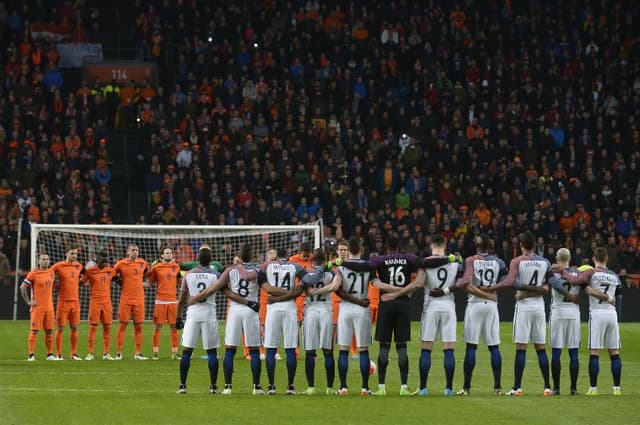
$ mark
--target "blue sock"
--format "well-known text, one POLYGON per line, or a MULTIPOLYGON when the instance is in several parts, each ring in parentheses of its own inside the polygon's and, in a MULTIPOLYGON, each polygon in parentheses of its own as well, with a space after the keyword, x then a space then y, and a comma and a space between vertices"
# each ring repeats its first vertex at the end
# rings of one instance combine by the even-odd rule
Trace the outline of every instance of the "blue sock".
POLYGON ((570 370, 571 390, 577 390, 577 380, 579 372, 579 363, 578 348, 573 348, 568 350, 570 359, 570 370))
POLYGON ((217 382, 218 372, 219 368, 219 364, 217 356, 217 349, 212 349, 208 350, 207 349, 208 365, 211 386, 215 386, 217 382))
POLYGON ((477 344, 467 344, 466 349, 463 368, 464 368, 464 381, 463 388, 469 390, 471 386, 472 375, 476 364, 476 356, 477 344))
POLYGON ((560 388, 561 361, 561 349, 557 348, 552 348, 551 373, 552 371, 553 386, 554 390, 559 390, 560 388))
POLYGON ((444 365, 446 380, 446 388, 452 390, 452 383, 455 370, 455 364, 454 349, 443 349, 444 355, 444 365))
POLYGON ((389 360, 389 356, 390 346, 389 344, 380 344, 378 359, 378 376, 379 384, 385 384, 386 376, 386 372, 389 360))
POLYGON ((326 374, 327 378, 327 388, 333 388, 335 377, 335 362, 333 354, 333 351, 326 351, 324 354, 324 358, 326 374))
POLYGON ((514 365, 514 389, 521 388, 522 377, 526 362, 526 350, 516 350, 514 365))
POLYGON ((236 353, 236 348, 227 348, 225 352, 223 363, 223 367, 225 383, 225 387, 228 386, 230 387, 232 383, 232 379, 234 364, 234 357, 236 353))
POLYGON ((297 362, 295 348, 285 349, 286 357, 286 364, 288 375, 288 385, 290 386, 294 385, 295 373, 296 375, 297 362))
POLYGON ((593 387, 597 387, 597 383, 599 371, 599 356, 595 355, 590 355, 589 362, 589 370, 590 386, 593 387))
POLYGON ((276 363, 275 357, 276 353, 276 348, 267 348, 266 357, 265 361, 268 379, 269 385, 274 385, 274 379, 276 363))
POLYGON ((621 359, 619 354, 615 354, 617 355, 610 356, 611 364, 611 370, 613 378, 613 385, 616 386, 620 386, 622 364, 621 359))
POLYGON ((260 354, 259 349, 250 350, 251 362, 251 368, 253 381, 253 385, 258 386, 260 385, 261 365, 260 354))
POLYGON ((192 351, 183 350, 183 354, 180 363, 180 382, 182 386, 186 386, 186 381, 190 366, 191 361, 192 351))
POLYGON ((500 351, 499 346, 495 345, 496 346, 490 346, 489 348, 491 359, 491 365, 494 378, 494 389, 501 389, 501 374, 502 360, 500 351))
POLYGON ((543 377, 544 383, 544 388, 550 388, 549 373, 549 363, 547 355, 545 349, 537 351, 538 363, 543 377))
POLYGON ((362 380, 362 386, 361 388, 365 389, 369 389, 369 373, 371 364, 370 362, 370 358, 368 350, 359 352, 360 360, 360 369, 362 380))
POLYGON ((431 365, 431 350, 423 349, 422 348, 419 363, 420 387, 420 389, 425 389, 427 386, 427 380, 431 365))
POLYGON ((348 354, 349 354, 348 350, 340 350, 339 353, 338 363, 338 367, 340 383, 340 388, 347 388, 347 375, 348 371, 349 359, 348 354))
POLYGON ((314 387, 314 383, 315 359, 315 351, 307 351, 305 359, 305 371, 309 387, 314 387))

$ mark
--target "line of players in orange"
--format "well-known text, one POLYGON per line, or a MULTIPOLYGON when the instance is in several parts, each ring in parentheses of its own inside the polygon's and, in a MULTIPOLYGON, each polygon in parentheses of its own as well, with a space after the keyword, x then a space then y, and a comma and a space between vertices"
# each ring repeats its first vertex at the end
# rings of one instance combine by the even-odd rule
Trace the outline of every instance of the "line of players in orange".
MULTIPOLYGON (((161 331, 164 324, 169 324, 171 331, 171 344, 172 358, 179 359, 178 348, 179 338, 176 326, 180 265, 174 261, 172 248, 164 248, 158 261, 150 267, 149 263, 140 257, 138 245, 130 244, 127 249, 127 256, 111 267, 108 260, 108 253, 102 251, 94 263, 87 264, 86 268, 77 261, 79 250, 76 246, 67 247, 65 260, 56 263, 50 267, 50 259, 46 253, 40 253, 37 258, 37 268, 28 273, 19 289, 26 304, 30 306, 30 330, 28 340, 28 361, 34 361, 38 333, 44 329, 47 360, 62 360, 63 334, 68 323, 70 330, 70 360, 83 360, 78 353, 78 326, 80 322, 80 307, 79 288, 81 284, 90 287, 88 349, 85 360, 94 360, 96 338, 98 327, 102 324, 103 336, 102 360, 121 360, 126 331, 129 321, 133 318, 135 351, 134 360, 148 360, 141 351, 143 336, 143 324, 145 316, 145 287, 157 285, 153 319, 155 325, 152 342, 154 360, 159 358, 161 331), (111 285, 113 281, 122 287, 118 311, 118 327, 116 335, 116 355, 111 356, 111 326, 113 322, 113 307, 111 297, 111 285), (58 290, 57 305, 54 310, 53 294, 54 289, 58 290), (55 329, 55 353, 53 346, 55 329)), ((299 253, 290 257, 290 261, 295 262, 306 268, 311 268, 311 245, 303 242, 299 253)), ((369 290, 371 317, 373 324, 377 319, 379 292, 372 285, 369 290)), ((268 294, 261 290, 260 321, 264 327, 268 294)), ((340 298, 333 294, 333 321, 335 326, 337 321, 340 298)), ((297 299, 298 317, 301 323, 305 304, 304 295, 297 299)), ((346 243, 339 242, 337 246, 337 255, 345 259, 348 251, 346 243)), ((352 345, 352 353, 356 355, 355 340, 352 345)))

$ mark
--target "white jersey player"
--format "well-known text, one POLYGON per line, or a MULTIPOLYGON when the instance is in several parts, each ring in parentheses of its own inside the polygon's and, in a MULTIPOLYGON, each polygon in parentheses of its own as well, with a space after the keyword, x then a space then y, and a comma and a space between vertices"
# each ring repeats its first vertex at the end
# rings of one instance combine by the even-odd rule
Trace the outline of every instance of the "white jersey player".
MULTIPOLYGON (((336 394, 343 395, 348 395, 347 379, 349 360, 349 349, 354 335, 359 352, 360 370, 362 379, 361 394, 366 395, 371 394, 368 383, 371 363, 368 349, 372 342, 371 324, 368 295, 371 276, 371 272, 365 267, 360 271, 356 271, 346 266, 336 267, 335 277, 329 286, 319 289, 310 289, 309 294, 316 295, 334 291, 341 297, 337 323, 337 340, 339 348, 339 356, 338 365, 340 380, 340 389, 336 394)), ((350 263, 361 263, 366 264, 365 260, 360 259, 362 249, 359 238, 351 237, 348 244, 350 263)))
POLYGON ((189 300, 182 338, 183 353, 180 365, 180 385, 177 393, 186 394, 186 382, 193 350, 197 345, 200 338, 209 358, 210 386, 210 392, 215 394, 218 368, 217 351, 219 344, 218 324, 214 292, 206 292, 214 287, 219 275, 216 271, 209 267, 211 260, 211 249, 202 249, 199 253, 199 260, 200 266, 192 270, 184 277, 181 286, 178 308, 178 317, 180 318, 184 306, 189 298, 189 300))
MULTIPOLYGON (((563 279, 559 273, 555 273, 549 281, 552 287, 549 323, 550 344, 552 349, 551 369, 552 373, 554 395, 560 395, 561 349, 567 347, 570 359, 570 372, 571 384, 570 391, 572 395, 577 394, 577 378, 579 369, 578 350, 581 340, 581 330, 579 300, 580 286, 570 284, 563 279)), ((578 271, 568 266, 571 258, 569 249, 561 248, 556 252, 556 266, 567 268, 567 272, 573 275, 577 275, 578 271)))
MULTIPOLYGON (((266 365, 269 382, 268 394, 275 394, 275 358, 276 350, 283 340, 286 356, 286 361, 288 373, 288 385, 287 394, 292 395, 296 394, 294 383, 297 361, 295 351, 298 345, 298 332, 297 309, 294 298, 284 301, 271 303, 267 306, 265 322, 265 337, 264 346, 267 350, 266 357, 266 365)), ((307 272, 299 265, 286 260, 287 254, 286 250, 279 250, 277 256, 282 259, 263 263, 261 269, 267 282, 264 286, 268 291, 269 285, 276 288, 287 291, 294 289, 297 278, 302 278, 307 272)))
POLYGON ((502 360, 499 348, 500 342, 500 331, 497 295, 484 292, 480 288, 490 287, 496 284, 502 276, 506 274, 506 266, 503 260, 488 253, 493 243, 487 235, 482 234, 473 238, 478 253, 465 259, 464 276, 457 281, 454 287, 450 287, 451 291, 464 287, 468 293, 468 302, 465 310, 463 339, 466 344, 466 350, 464 362, 464 383, 462 389, 457 391, 456 395, 469 395, 473 371, 475 367, 477 347, 481 337, 489 349, 494 380, 494 394, 502 394, 501 383, 501 374, 502 360))
POLYGON ((601 349, 607 349, 610 356, 613 381, 613 395, 621 395, 620 382, 622 365, 619 352, 620 348, 620 335, 615 304, 616 296, 620 293, 622 286, 619 277, 613 272, 607 268, 608 255, 606 249, 598 246, 594 251, 595 268, 586 271, 576 276, 571 275, 566 269, 562 273, 562 277, 572 284, 588 283, 585 291, 589 296, 589 342, 590 356, 589 365, 590 387, 587 395, 598 395, 597 384, 599 365, 599 357, 601 349))
MULTIPOLYGON (((455 284, 458 276, 462 270, 459 263, 449 263, 438 267, 426 269, 425 291, 421 321, 421 333, 422 351, 431 352, 436 337, 439 331, 444 355, 444 363, 446 382, 444 393, 447 396, 453 395, 452 383, 455 366, 454 348, 456 340, 456 328, 457 322, 454 297, 450 290, 455 284), (439 290, 432 293, 435 289, 439 290), (433 296, 437 294, 442 296, 433 296)), ((446 241, 440 236, 433 236, 431 245, 432 255, 441 256, 445 255, 446 241)), ((420 365, 420 387, 417 394, 426 393, 429 369, 421 360, 420 365)))
POLYGON ((537 353, 539 366, 542 373, 544 384, 543 396, 552 396, 549 379, 549 364, 547 355, 545 350, 546 336, 545 306, 543 296, 550 290, 546 280, 553 276, 549 261, 543 257, 534 254, 535 236, 530 232, 524 232, 519 235, 520 248, 524 254, 511 260, 508 275, 496 285, 480 288, 488 293, 512 286, 518 289, 516 296, 516 303, 513 324, 514 341, 516 346, 516 355, 514 369, 514 385, 507 395, 522 396, 523 392, 521 386, 522 377, 526 362, 526 349, 529 342, 533 343, 537 353))

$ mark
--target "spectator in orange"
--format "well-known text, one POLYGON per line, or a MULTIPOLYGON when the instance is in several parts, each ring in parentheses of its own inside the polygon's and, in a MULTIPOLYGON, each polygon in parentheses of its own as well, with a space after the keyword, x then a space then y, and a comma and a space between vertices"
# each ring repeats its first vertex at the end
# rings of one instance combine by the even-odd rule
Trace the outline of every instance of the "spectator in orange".
POLYGON ((560 218, 559 223, 561 232, 564 234, 567 232, 571 233, 573 230, 575 223, 574 217, 570 215, 569 211, 565 210, 562 217, 560 218))
POLYGON ((583 203, 579 203, 577 204, 576 205, 576 211, 573 215, 574 223, 578 223, 580 219, 581 218, 583 219, 582 220, 586 225, 590 225, 591 221, 591 215, 585 210, 584 205, 583 203))
POLYGON ((477 207, 474 210, 473 215, 479 219, 480 223, 483 227, 487 227, 490 224, 492 216, 491 210, 487 208, 484 202, 479 202, 477 207))
POLYGON ((473 118, 473 119, 467 127, 466 132, 466 136, 469 141, 476 140, 482 140, 485 135, 484 128, 478 124, 477 118, 473 118))

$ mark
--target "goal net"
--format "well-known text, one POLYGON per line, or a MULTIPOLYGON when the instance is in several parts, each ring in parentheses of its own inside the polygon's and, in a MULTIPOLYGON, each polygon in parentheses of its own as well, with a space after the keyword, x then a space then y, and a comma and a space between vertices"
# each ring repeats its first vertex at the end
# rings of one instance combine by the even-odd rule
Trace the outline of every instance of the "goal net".
MULTIPOLYGON (((51 264, 65 259, 65 247, 73 244, 79 248, 78 261, 84 265, 95 260, 98 253, 105 249, 109 254, 109 262, 112 266, 119 260, 126 257, 127 246, 134 242, 140 249, 139 256, 151 264, 160 257, 161 249, 168 247, 173 248, 175 261, 179 263, 191 262, 197 259, 197 255, 200 245, 207 244, 212 248, 214 261, 218 261, 226 267, 230 265, 243 244, 248 244, 254 249, 256 263, 264 261, 267 250, 285 248, 292 254, 298 253, 300 244, 308 241, 314 249, 321 246, 321 223, 314 224, 291 226, 156 226, 134 225, 49 225, 31 224, 30 245, 30 254, 31 268, 36 268, 36 254, 46 253, 50 256, 51 264)), ((147 321, 152 319, 155 296, 155 285, 145 289, 145 312, 147 321)), ((81 320, 87 320, 89 304, 89 287, 80 286, 81 320)), ((219 319, 223 319, 226 312, 226 297, 219 292, 217 299, 219 319)), ((112 284, 112 298, 115 320, 120 294, 120 286, 112 284)), ((56 302, 57 293, 53 294, 56 302)))

